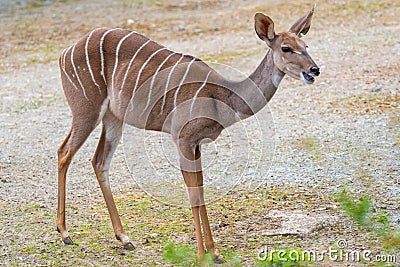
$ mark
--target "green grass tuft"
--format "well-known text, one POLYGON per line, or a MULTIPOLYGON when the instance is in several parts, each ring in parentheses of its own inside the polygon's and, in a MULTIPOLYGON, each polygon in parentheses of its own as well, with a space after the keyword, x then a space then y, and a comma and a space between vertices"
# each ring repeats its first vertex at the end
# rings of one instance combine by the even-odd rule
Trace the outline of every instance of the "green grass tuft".
POLYGON ((163 0, 126 0, 122 2, 122 4, 123 6, 129 8, 136 8, 144 6, 161 6, 165 3, 164 2, 163 0))
POLYGON ((51 4, 44 1, 34 1, 30 3, 29 4, 27 7, 29 9, 35 9, 45 7, 50 5, 51 4))
POLYGON ((173 265, 185 267, 188 266, 198 266, 198 259, 197 254, 194 248, 186 244, 178 244, 168 243, 164 248, 163 258, 168 261, 172 263, 173 265))
POLYGON ((226 263, 226 266, 233 267, 238 267, 242 266, 242 260, 240 256, 234 252, 228 250, 226 251, 222 251, 221 255, 222 254, 224 259, 226 263))
POLYGON ((373 212, 374 208, 371 200, 368 196, 364 196, 357 200, 345 191, 343 191, 337 195, 336 200, 338 201, 343 212, 348 216, 362 229, 373 235, 381 241, 383 248, 387 251, 396 253, 400 251, 400 229, 395 227, 391 226, 390 219, 386 212, 373 212))
POLYGON ((360 226, 366 225, 369 219, 368 217, 370 213, 372 205, 370 198, 367 196, 363 196, 357 200, 353 197, 348 194, 344 191, 338 194, 336 199, 339 203, 344 213, 360 226))
MULTIPOLYGON (((163 259, 169 262, 175 266, 180 266, 184 267, 193 266, 199 266, 199 262, 196 249, 188 244, 180 244, 168 243, 164 248, 163 259)), ((222 266, 237 267, 241 266, 241 258, 235 253, 231 251, 223 251, 224 259, 225 263, 222 266)), ((202 263, 208 266, 213 266, 214 262, 210 253, 206 253, 202 263)))

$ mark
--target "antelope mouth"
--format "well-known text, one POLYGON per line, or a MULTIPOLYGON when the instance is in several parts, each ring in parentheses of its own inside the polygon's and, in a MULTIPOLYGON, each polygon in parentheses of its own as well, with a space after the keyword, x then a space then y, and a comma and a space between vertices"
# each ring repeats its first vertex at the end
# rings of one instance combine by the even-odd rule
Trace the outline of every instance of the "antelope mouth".
POLYGON ((314 83, 315 79, 314 77, 317 76, 313 73, 308 74, 304 72, 301 72, 300 75, 301 80, 305 83, 307 84, 311 84, 314 83))

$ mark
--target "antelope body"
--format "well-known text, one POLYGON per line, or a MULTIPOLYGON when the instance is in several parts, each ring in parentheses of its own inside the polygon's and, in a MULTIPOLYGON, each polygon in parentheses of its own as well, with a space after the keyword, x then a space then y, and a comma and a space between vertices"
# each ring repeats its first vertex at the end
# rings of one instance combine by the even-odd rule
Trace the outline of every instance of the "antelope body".
POLYGON ((73 244, 66 227, 65 212, 66 174, 72 158, 98 124, 102 123, 102 133, 92 163, 109 212, 116 237, 128 249, 134 248, 124 231, 113 199, 108 176, 108 172, 113 154, 121 138, 123 123, 148 130, 162 131, 170 133, 178 148, 183 177, 188 189, 190 203, 193 214, 199 257, 202 258, 205 252, 203 241, 203 233, 206 248, 217 262, 221 260, 215 248, 204 203, 200 148, 203 140, 215 140, 224 128, 240 120, 253 115, 267 104, 276 91, 279 84, 285 74, 312 84, 315 76, 319 75, 319 69, 306 51, 306 46, 300 37, 308 32, 314 8, 292 26, 289 32, 275 34, 273 21, 261 13, 255 14, 255 29, 258 36, 267 43, 270 49, 258 68, 246 80, 239 82, 232 82, 225 79, 206 64, 195 57, 174 52, 138 33, 118 28, 101 28, 93 30, 73 45, 62 52, 59 61, 63 89, 72 113, 72 125, 70 131, 58 150, 58 200, 57 227, 65 244, 73 244))

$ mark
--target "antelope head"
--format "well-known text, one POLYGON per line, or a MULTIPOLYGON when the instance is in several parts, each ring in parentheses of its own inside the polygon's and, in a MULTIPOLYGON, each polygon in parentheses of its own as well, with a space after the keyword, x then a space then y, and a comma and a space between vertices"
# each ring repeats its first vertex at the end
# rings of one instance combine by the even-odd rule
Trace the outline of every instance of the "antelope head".
POLYGON ((265 41, 272 51, 273 58, 275 66, 282 72, 296 79, 302 80, 305 84, 312 84, 315 79, 313 78, 321 73, 319 68, 307 52, 307 46, 301 38, 304 35, 309 31, 314 10, 314 8, 292 25, 288 32, 275 33, 274 24, 271 18, 261 13, 256 13, 255 18, 255 29, 257 34, 261 40, 265 41))

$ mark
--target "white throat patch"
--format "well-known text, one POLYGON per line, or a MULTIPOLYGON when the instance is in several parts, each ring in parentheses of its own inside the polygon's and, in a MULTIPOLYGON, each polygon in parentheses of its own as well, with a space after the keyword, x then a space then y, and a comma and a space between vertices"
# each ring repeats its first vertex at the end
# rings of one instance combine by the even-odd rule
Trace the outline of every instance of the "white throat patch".
POLYGON ((280 74, 276 73, 274 73, 272 77, 272 82, 275 87, 278 88, 279 85, 284 76, 280 74))

